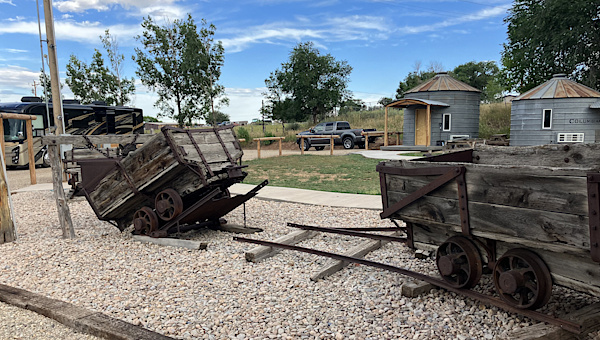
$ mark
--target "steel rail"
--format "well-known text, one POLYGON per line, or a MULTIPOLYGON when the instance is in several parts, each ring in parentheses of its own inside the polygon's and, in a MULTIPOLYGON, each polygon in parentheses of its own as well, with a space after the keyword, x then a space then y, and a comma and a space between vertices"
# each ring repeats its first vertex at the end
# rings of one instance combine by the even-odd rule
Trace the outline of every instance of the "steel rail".
POLYGON ((522 315, 539 321, 544 322, 558 326, 565 330, 575 334, 580 334, 582 326, 574 322, 547 315, 536 311, 516 308, 497 298, 492 297, 475 291, 459 289, 453 287, 444 281, 427 275, 382 263, 367 260, 303 247, 240 237, 233 237, 234 241, 257 244, 272 247, 298 251, 331 258, 343 261, 351 262, 382 269, 398 273, 418 279, 449 291, 475 299, 487 304, 494 305, 507 311, 522 315))
POLYGON ((306 230, 324 232, 344 235, 351 236, 367 238, 378 240, 397 242, 405 243, 407 241, 406 237, 397 237, 385 235, 371 234, 358 231, 354 231, 349 229, 335 228, 329 228, 313 226, 303 225, 291 223, 286 224, 290 227, 306 230))

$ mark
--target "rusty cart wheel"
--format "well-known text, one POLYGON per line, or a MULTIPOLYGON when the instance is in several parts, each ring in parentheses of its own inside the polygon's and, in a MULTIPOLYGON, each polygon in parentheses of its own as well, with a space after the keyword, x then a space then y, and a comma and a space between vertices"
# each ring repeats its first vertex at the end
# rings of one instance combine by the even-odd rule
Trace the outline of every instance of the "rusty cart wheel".
POLYGON ((151 208, 147 207, 143 207, 134 213, 134 222, 133 222, 136 234, 149 235, 158 228, 159 222, 157 216, 151 208))
POLYGON ((481 277, 483 269, 481 256, 478 249, 472 241, 465 237, 461 236, 454 236, 445 241, 438 249, 436 253, 436 261, 438 269, 443 279, 455 288, 470 288, 475 286, 479 281, 481 277))
POLYGON ((536 254, 528 249, 516 248, 508 251, 498 259, 494 268, 493 278, 496 289, 502 299, 509 304, 517 308, 526 309, 536 309, 545 305, 548 301, 552 293, 552 280, 549 269, 542 259, 536 254))
POLYGON ((182 200, 180 196, 175 190, 171 189, 167 189, 162 191, 156 196, 155 201, 155 205, 157 213, 160 218, 165 221, 169 221, 179 215, 183 210, 183 204, 182 200))

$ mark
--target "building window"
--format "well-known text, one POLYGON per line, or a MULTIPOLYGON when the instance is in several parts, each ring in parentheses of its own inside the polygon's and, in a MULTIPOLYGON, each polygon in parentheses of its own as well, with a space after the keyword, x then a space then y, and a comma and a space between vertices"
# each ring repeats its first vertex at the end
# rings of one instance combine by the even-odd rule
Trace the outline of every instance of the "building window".
POLYGON ((583 143, 584 141, 584 133, 558 133, 558 136, 557 141, 560 143, 583 143))
POLYGON ((450 131, 451 129, 451 114, 447 113, 445 114, 443 114, 443 131, 450 131))
POLYGON ((544 109, 543 112, 543 124, 542 128, 545 129, 551 129, 552 127, 552 109, 544 109))

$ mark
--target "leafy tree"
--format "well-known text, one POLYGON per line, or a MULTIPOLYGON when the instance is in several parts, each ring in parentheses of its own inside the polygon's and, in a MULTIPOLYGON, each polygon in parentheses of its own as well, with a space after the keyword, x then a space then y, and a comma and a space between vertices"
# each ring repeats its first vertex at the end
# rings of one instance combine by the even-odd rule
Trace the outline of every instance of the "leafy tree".
POLYGON ((377 103, 382 106, 385 106, 393 102, 394 100, 394 99, 387 97, 381 97, 377 103))
POLYGON ((407 91, 432 78, 438 73, 434 71, 413 71, 408 74, 403 81, 400 82, 398 87, 396 91, 395 99, 401 99, 407 91))
POLYGON ((484 61, 478 62, 473 61, 457 66, 451 73, 453 77, 482 91, 482 95, 481 100, 485 102, 493 102, 498 100, 503 90, 498 81, 499 69, 494 61, 484 61))
POLYGON ((214 114, 214 119, 213 125, 215 125, 221 123, 225 121, 230 121, 230 116, 227 114, 220 111, 215 111, 214 114))
MULTIPOLYGON (((39 97, 43 100, 41 101, 46 101, 46 98, 44 94, 45 93, 47 94, 49 99, 52 100, 52 96, 51 85, 50 75, 45 73, 41 70, 39 76, 40 83, 42 87, 42 92, 39 97)), ((60 86, 61 90, 63 89, 64 85, 61 81, 60 86)))
POLYGON ((341 104, 340 111, 338 113, 343 114, 354 111, 360 111, 365 109, 366 107, 365 102, 359 99, 348 99, 348 100, 341 104))
POLYGON ((600 88, 600 55, 597 48, 600 44, 600 6, 597 1, 581 0, 573 0, 569 1, 553 0, 542 1, 536 0, 516 0, 505 21, 508 25, 508 38, 502 53, 503 75, 507 86, 512 89, 524 92, 536 86, 549 79, 555 73, 566 73, 576 80, 593 88, 600 88))
POLYGON ((298 121, 307 120, 310 116, 314 123, 325 116, 349 98, 351 94, 347 87, 352 67, 348 65, 347 61, 337 61, 331 54, 322 55, 312 42, 300 43, 294 47, 290 54, 289 60, 281 65, 281 69, 274 70, 265 81, 268 90, 267 96, 271 103, 276 103, 270 107, 276 109, 275 114, 282 112, 298 121))
POLYGON ((202 25, 199 29, 190 14, 183 20, 177 20, 160 27, 151 17, 145 18, 142 24, 144 31, 142 35, 136 37, 142 44, 145 51, 136 47, 134 59, 138 65, 136 73, 144 85, 157 92, 158 98, 155 105, 163 111, 159 115, 176 119, 179 125, 183 126, 185 122, 191 123, 192 119, 202 119, 215 122, 216 111, 219 106, 226 104, 227 100, 224 96, 224 87, 218 84, 219 74, 224 61, 223 55, 224 51, 221 42, 214 42, 213 38, 216 29, 214 25, 207 25, 206 21, 202 19, 202 25), (214 117, 209 117, 214 113, 214 117))
POLYGON ((107 28, 104 35, 99 37, 101 40, 104 47, 107 52, 109 61, 111 66, 111 73, 114 77, 114 82, 109 84, 110 92, 115 99, 115 105, 121 106, 131 102, 130 95, 135 92, 135 83, 134 78, 127 78, 123 77, 123 63, 125 58, 124 55, 119 53, 118 43, 115 37, 110 35, 109 31, 107 28))
POLYGON ((143 121, 146 122, 160 122, 157 118, 150 116, 143 116, 143 121))

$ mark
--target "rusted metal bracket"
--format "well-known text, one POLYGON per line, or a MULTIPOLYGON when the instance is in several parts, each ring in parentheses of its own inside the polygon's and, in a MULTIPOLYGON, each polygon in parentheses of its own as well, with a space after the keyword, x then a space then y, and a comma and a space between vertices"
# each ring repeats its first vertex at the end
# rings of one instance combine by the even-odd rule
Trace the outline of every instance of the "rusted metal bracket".
MULTIPOLYGON (((354 236, 368 238, 378 240, 398 242, 405 243, 407 239, 404 237, 399 237, 384 235, 375 234, 371 234, 359 231, 349 229, 337 228, 330 228, 314 226, 303 225, 292 223, 287 223, 288 227, 298 228, 298 229, 314 231, 331 233, 345 235, 350 236, 354 236)), ((395 230, 397 228, 389 228, 395 230)))
MULTIPOLYGON (((425 176, 438 175, 440 176, 429 183, 391 206, 385 207, 383 211, 379 216, 383 219, 388 218, 403 208, 447 183, 452 180, 458 177, 457 182, 459 186, 459 204, 461 220, 461 225, 464 235, 470 235, 468 208, 468 199, 466 193, 466 183, 464 175, 466 170, 464 166, 456 167, 442 167, 415 169, 408 169, 378 165, 376 170, 382 174, 388 174, 404 176, 425 176)), ((381 181, 385 181, 384 177, 381 181)))
POLYGON ((222 146, 224 151, 226 154, 228 158, 231 163, 234 163, 234 161, 230 153, 222 139, 220 135, 219 130, 218 128, 214 128, 214 131, 217 138, 222 146))
POLYGON ((587 176, 588 202, 588 212, 590 240, 590 253, 591 257, 594 262, 600 262, 600 189, 600 173, 588 173, 587 176))

